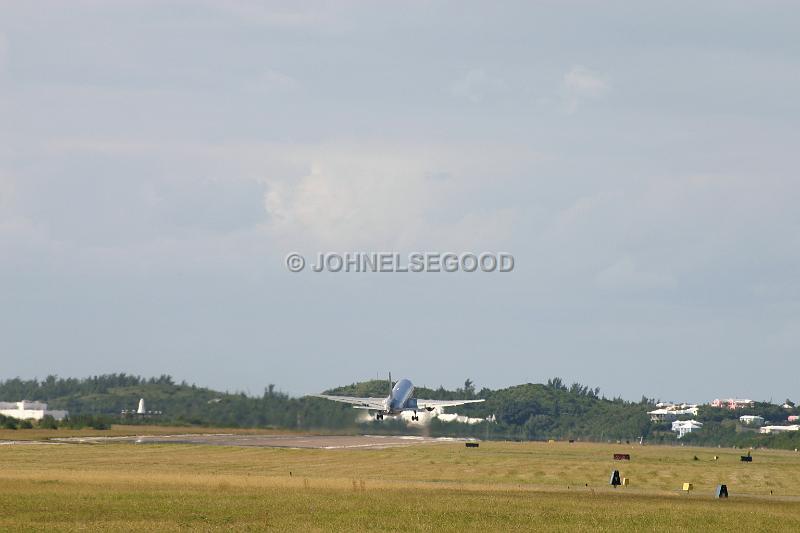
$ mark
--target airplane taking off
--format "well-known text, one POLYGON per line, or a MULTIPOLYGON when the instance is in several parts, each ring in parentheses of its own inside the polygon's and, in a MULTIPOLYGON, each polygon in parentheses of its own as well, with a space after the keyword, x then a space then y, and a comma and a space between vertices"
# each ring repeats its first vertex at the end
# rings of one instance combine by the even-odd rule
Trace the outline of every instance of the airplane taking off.
POLYGON ((389 377, 390 393, 386 398, 369 398, 327 395, 311 395, 313 396, 339 402, 352 404, 354 408, 376 411, 376 420, 382 420, 385 415, 398 415, 405 411, 413 411, 412 420, 419 421, 418 411, 432 411, 438 407, 445 407, 456 406, 471 403, 476 403, 485 401, 484 399, 466 400, 426 400, 413 398, 414 387, 411 381, 407 379, 401 379, 392 388, 391 373, 389 377))

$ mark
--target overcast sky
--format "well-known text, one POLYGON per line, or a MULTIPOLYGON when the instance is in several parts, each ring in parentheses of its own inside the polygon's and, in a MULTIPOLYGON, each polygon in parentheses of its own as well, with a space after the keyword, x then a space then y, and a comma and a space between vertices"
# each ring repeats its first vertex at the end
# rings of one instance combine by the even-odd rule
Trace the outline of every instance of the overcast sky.
POLYGON ((599 387, 608 396, 704 401, 723 396, 800 400, 797 380, 800 350, 800 8, 790 3, 502 3, 356 3, 138 2, 0 2, 0 378, 87 375, 121 371, 149 376, 165 373, 204 386, 260 394, 268 383, 297 395, 392 372, 422 385, 456 387, 471 377, 480 388, 544 381, 554 376, 599 387), (508 251, 516 257, 515 272, 502 274, 289 273, 282 262, 287 252, 350 251, 508 251))

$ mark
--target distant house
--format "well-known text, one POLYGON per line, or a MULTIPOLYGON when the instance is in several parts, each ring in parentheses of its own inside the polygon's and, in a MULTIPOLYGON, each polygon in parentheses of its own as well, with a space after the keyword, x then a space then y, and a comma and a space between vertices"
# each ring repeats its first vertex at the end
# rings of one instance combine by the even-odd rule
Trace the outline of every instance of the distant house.
POLYGON ((755 405, 755 401, 748 399, 742 399, 730 398, 728 399, 716 399, 711 402, 711 407, 723 408, 727 408, 733 410, 747 408, 753 408, 755 405))
POLYGON ((656 404, 656 408, 661 408, 673 411, 678 410, 687 410, 697 408, 698 404, 680 403, 681 404, 669 402, 660 402, 656 404))
POLYGON ((699 412, 699 408, 697 405, 689 404, 665 404, 657 404, 657 406, 664 406, 649 412, 648 413, 652 422, 662 422, 674 420, 679 416, 686 415, 697 416, 699 412))
POLYGON ((755 415, 744 415, 739 417, 740 422, 744 425, 757 426, 763 426, 765 420, 763 417, 755 415))
POLYGON ((663 422, 673 420, 677 418, 677 414, 673 411, 663 408, 647 412, 652 422, 663 422))
POLYGON ((796 415, 789 415, 787 419, 788 422, 796 422, 800 420, 800 416, 796 415))
POLYGON ((29 419, 40 420, 47 415, 51 416, 57 420, 63 420, 69 413, 64 410, 49 410, 46 403, 24 400, 17 402, 0 402, 0 415, 20 419, 29 419))
POLYGON ((677 438, 681 438, 685 435, 703 427, 702 423, 695 420, 688 420, 684 421, 676 421, 672 422, 672 431, 673 431, 678 433, 677 438))
POLYGON ((800 425, 792 425, 778 426, 772 425, 774 426, 765 426, 760 428, 760 433, 770 434, 773 433, 787 432, 792 431, 796 431, 800 430, 800 425))

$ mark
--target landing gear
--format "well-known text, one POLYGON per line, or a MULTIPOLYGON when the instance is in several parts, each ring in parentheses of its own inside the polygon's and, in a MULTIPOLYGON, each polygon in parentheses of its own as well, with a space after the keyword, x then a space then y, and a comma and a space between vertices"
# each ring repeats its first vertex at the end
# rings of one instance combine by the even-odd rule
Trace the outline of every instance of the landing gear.
POLYGON ((412 415, 411 420, 414 421, 419 421, 419 417, 415 411, 414 415, 412 415))
POLYGON ((380 421, 383 420, 383 414, 379 413, 377 413, 376 418, 376 420, 380 421))

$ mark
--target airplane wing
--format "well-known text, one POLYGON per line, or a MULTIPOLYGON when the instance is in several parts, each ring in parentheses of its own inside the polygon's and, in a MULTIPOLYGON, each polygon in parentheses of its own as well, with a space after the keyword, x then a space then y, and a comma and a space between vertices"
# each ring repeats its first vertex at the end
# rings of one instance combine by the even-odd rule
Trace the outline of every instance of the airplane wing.
POLYGON ((417 408, 431 410, 436 408, 445 407, 451 407, 466 404, 484 402, 484 399, 466 400, 431 400, 417 399, 417 408))
POLYGON ((311 395, 311 396, 344 403, 352 404, 354 408, 382 410, 384 409, 384 398, 375 398, 353 397, 329 395, 311 395))

